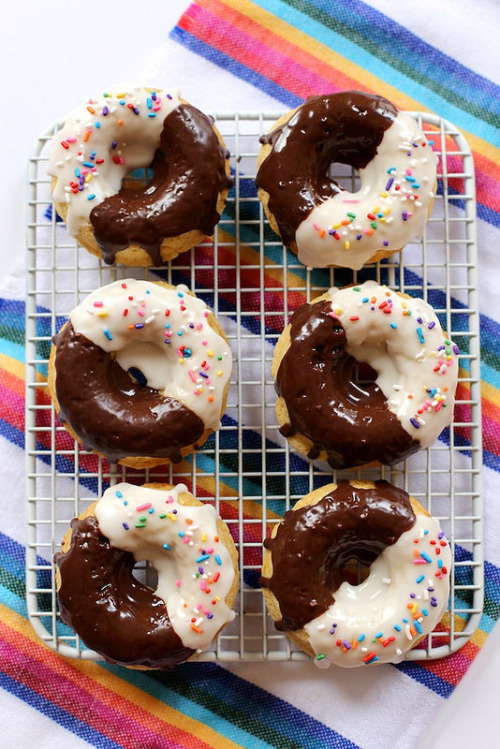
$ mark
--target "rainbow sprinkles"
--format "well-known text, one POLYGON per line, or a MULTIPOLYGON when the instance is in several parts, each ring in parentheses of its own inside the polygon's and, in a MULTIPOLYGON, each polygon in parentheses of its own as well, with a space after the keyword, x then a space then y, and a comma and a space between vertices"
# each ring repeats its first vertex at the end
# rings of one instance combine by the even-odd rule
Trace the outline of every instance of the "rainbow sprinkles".
POLYGON ((414 119, 401 111, 385 134, 378 148, 376 157, 363 169, 359 169, 360 187, 356 193, 343 190, 314 208, 296 230, 296 241, 299 259, 308 267, 321 267, 335 265, 359 269, 380 250, 392 252, 402 248, 414 238, 423 234, 434 196, 437 158, 432 149, 432 141, 427 140, 414 119))
POLYGON ((439 622, 448 603, 451 551, 437 520, 425 515, 417 515, 414 526, 400 536, 396 543, 385 548, 371 566, 368 577, 359 585, 352 585, 345 580, 334 593, 334 603, 321 615, 304 626, 315 654, 315 664, 324 668, 332 663, 346 667, 401 661, 407 652, 434 629, 439 622))
POLYGON ((105 351, 112 354, 122 368, 136 375, 150 387, 181 402, 201 418, 206 428, 219 429, 225 390, 231 374, 232 358, 228 344, 210 324, 210 311, 203 301, 190 294, 186 286, 169 287, 135 279, 114 282, 91 293, 86 300, 71 312, 70 319, 76 332, 81 333, 105 351))
POLYGON ((362 284, 340 290, 330 289, 329 293, 332 303, 331 316, 340 321, 346 333, 348 352, 359 361, 368 363, 377 373, 377 383, 387 399, 387 408, 397 416, 404 429, 423 447, 433 444, 441 432, 452 421, 455 391, 457 386, 459 349, 445 334, 432 307, 422 299, 402 296, 372 280, 362 284))
POLYGON ((109 540, 112 546, 133 553, 137 560, 149 560, 154 566, 159 577, 155 593, 165 601, 171 625, 185 646, 199 652, 207 649, 221 627, 234 619, 235 613, 226 605, 226 599, 232 587, 235 574, 230 554, 218 535, 216 510, 209 504, 195 506, 179 503, 179 496, 188 491, 183 483, 165 490, 122 483, 107 490, 97 503, 95 511, 100 530, 109 540))
POLYGON ((63 127, 52 142, 48 166, 48 174, 58 179, 53 189, 55 202, 68 205, 66 222, 69 233, 76 237, 80 228, 86 224, 94 206, 119 191, 125 176, 135 169, 143 168, 151 163, 158 144, 166 116, 180 104, 178 92, 157 92, 138 87, 126 89, 113 88, 77 107, 70 113, 63 127))

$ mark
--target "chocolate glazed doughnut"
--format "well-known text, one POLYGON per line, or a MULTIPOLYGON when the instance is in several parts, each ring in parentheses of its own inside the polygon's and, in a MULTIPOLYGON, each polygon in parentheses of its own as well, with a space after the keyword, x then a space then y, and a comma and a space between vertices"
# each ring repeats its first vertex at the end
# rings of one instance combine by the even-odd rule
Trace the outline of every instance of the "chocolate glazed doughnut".
POLYGON ((367 263, 387 257, 423 233, 433 203, 437 161, 430 144, 414 119, 383 97, 355 91, 348 91, 330 95, 314 96, 278 120, 269 134, 261 137, 262 146, 258 159, 257 186, 271 227, 307 267, 337 266, 358 269, 367 263), (347 190, 331 177, 331 168, 336 163, 348 165, 359 172, 360 188, 347 190))
POLYGON ((106 660, 134 668, 153 668, 170 670, 196 653, 207 649, 220 630, 235 617, 233 609, 238 590, 238 555, 229 530, 210 504, 201 504, 182 484, 150 484, 139 486, 123 482, 109 487, 99 500, 72 522, 55 557, 57 592, 61 619, 75 630, 85 644, 106 660), (137 562, 150 564, 157 574, 154 589, 134 576, 133 572, 137 562))
POLYGON ((210 236, 222 213, 231 184, 229 154, 212 119, 181 98, 178 92, 132 86, 114 87, 94 96, 70 112, 63 126, 53 138, 47 171, 52 178, 51 186, 57 212, 64 219, 69 234, 74 237, 87 249, 108 263, 120 262, 132 266, 161 265, 210 236), (136 177, 148 181, 144 187, 137 181, 131 185, 129 180, 136 177))
POLYGON ((75 332, 69 321, 54 339, 56 348, 55 365, 57 372, 57 397, 60 409, 58 417, 61 422, 67 422, 80 438, 85 448, 105 455, 111 461, 117 461, 133 455, 167 459, 175 463, 180 461, 182 449, 191 444, 196 444, 204 432, 204 424, 200 417, 173 398, 163 396, 155 390, 137 382, 109 354, 82 335, 75 332))
POLYGON ((193 655, 195 651, 184 646, 180 638, 173 629, 163 600, 150 589, 136 579, 132 573, 136 561, 132 553, 111 546, 108 539, 101 533, 95 515, 73 520, 71 526, 71 553, 58 553, 55 557, 60 583, 58 596, 61 618, 78 633, 87 646, 97 651, 106 653, 106 660, 149 668, 170 670, 193 655), (90 570, 99 570, 99 575, 89 574, 90 570))
POLYGON ((130 278, 112 283, 95 290, 71 311, 68 321, 54 338, 49 361, 48 391, 60 420, 70 434, 86 448, 121 464, 141 469, 168 462, 178 462, 206 441, 213 430, 219 429, 226 402, 232 367, 231 352, 222 327, 203 301, 195 296, 184 286, 173 287, 161 282, 153 283, 130 278))
POLYGON ((288 419, 280 430, 287 438, 298 432, 306 437, 312 444, 307 456, 314 460, 324 453, 329 464, 338 469, 367 464, 375 461, 385 464, 392 464, 407 457, 420 447, 403 428, 395 415, 388 410, 385 396, 375 382, 365 385, 357 384, 355 375, 358 362, 346 350, 347 343, 345 331, 339 320, 331 316, 332 302, 324 300, 312 305, 306 304, 297 309, 292 318, 290 335, 291 346, 280 363, 276 377, 276 391, 286 404, 288 419))
POLYGON ((344 567, 353 558, 368 567, 386 547, 396 542, 402 533, 410 529, 416 520, 408 494, 383 480, 377 481, 370 488, 353 487, 348 481, 342 480, 316 504, 287 512, 276 536, 265 540, 264 547, 272 552, 272 577, 263 576, 262 585, 273 593, 279 603, 282 619, 276 622, 277 630, 301 630, 306 623, 323 614, 332 603, 332 596, 345 578, 344 567))
POLYGON ((314 490, 298 502, 273 529, 270 538, 266 538, 261 582, 267 607, 276 627, 283 631, 321 666, 335 665, 349 667, 401 661, 405 654, 436 627, 447 607, 452 559, 450 548, 438 523, 422 505, 404 491, 386 482, 341 481, 314 490), (365 573, 360 581, 354 561, 361 564, 365 573))
POLYGON ((259 186, 269 193, 269 209, 275 218, 284 243, 288 246, 293 244, 298 226, 314 207, 340 192, 342 188, 328 176, 330 165, 335 162, 349 165, 356 169, 362 169, 374 158, 385 131, 391 126, 397 114, 397 109, 387 100, 382 97, 353 92, 344 92, 331 96, 311 97, 287 122, 261 138, 262 143, 274 146, 280 138, 286 142, 287 156, 283 159, 280 151, 272 150, 260 167, 257 179, 259 186))
POLYGON ((166 117, 160 139, 160 143, 150 167, 155 174, 144 188, 122 188, 118 193, 107 198, 92 210, 90 218, 98 244, 102 251, 105 262, 114 264, 116 253, 134 243, 146 250, 150 256, 154 265, 161 265, 163 261, 159 250, 163 239, 179 236, 190 230, 199 231, 203 235, 211 235, 220 217, 217 207, 219 193, 229 188, 233 182, 226 173, 226 160, 229 154, 220 144, 208 117, 193 106, 183 103, 166 117))

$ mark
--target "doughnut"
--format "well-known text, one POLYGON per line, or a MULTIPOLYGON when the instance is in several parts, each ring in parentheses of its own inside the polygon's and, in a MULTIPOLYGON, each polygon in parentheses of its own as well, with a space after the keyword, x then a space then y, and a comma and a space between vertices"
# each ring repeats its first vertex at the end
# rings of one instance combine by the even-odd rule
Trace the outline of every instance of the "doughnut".
POLYGON ((437 158, 429 142, 414 119, 380 96, 350 91, 330 95, 313 97, 278 120, 269 133, 261 138, 262 146, 258 160, 257 185, 270 225, 304 265, 311 267, 337 266, 358 269, 367 263, 382 259, 401 249, 413 239, 422 235, 433 204, 437 165, 437 158), (333 163, 346 164, 359 172, 360 188, 352 192, 339 185, 329 174, 333 163))
POLYGON ((350 667, 401 661, 407 652, 436 627, 447 607, 451 564, 450 549, 437 520, 429 515, 420 503, 404 491, 384 481, 368 482, 342 480, 315 490, 299 501, 272 530, 271 538, 266 539, 261 580, 266 604, 277 629, 283 631, 321 666, 331 664, 350 667), (353 574, 352 559, 364 566, 367 576, 358 584, 353 574))
POLYGON ((232 356, 223 329, 203 301, 191 294, 185 286, 126 279, 114 282, 93 292, 70 313, 69 319, 54 338, 49 361, 48 389, 60 421, 74 438, 86 448, 122 465, 143 468, 180 460, 206 441, 211 432, 218 429, 225 407, 232 367, 232 356))
POLYGON ((117 262, 133 266, 161 265, 211 235, 220 218, 231 182, 228 152, 221 137, 209 117, 179 97, 178 93, 127 85, 94 96, 71 112, 61 130, 56 133, 51 144, 48 167, 56 209, 66 223, 69 234, 87 249, 109 264, 117 262), (148 181, 147 186, 127 185, 124 180, 135 170, 140 170, 148 181))
POLYGON ((458 372, 459 349, 443 332, 436 314, 427 302, 394 291, 371 280, 362 284, 338 290, 333 288, 309 304, 302 305, 294 312, 290 324, 281 335, 275 348, 272 371, 278 396, 276 410, 281 433, 289 439, 294 448, 311 459, 326 460, 334 469, 374 464, 391 465, 432 444, 452 419, 458 372), (376 376, 375 382, 362 383, 357 375, 358 363, 366 364, 376 376))
POLYGON ((227 525, 219 518, 211 505, 198 502, 184 485, 152 484, 138 486, 120 482, 106 490, 101 498, 74 520, 64 538, 60 552, 55 555, 57 591, 61 619, 77 633, 85 644, 108 661, 131 667, 170 670, 178 664, 207 649, 222 628, 234 619, 233 609, 238 589, 238 556, 227 525), (154 590, 133 575, 134 565, 147 560, 157 572, 157 584, 154 590))

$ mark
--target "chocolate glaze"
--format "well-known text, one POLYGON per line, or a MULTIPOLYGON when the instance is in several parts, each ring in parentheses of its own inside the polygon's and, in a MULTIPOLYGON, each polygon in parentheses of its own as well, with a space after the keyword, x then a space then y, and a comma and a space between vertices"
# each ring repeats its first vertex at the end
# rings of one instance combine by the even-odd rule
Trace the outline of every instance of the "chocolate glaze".
POLYGON ((334 603, 334 593, 346 578, 344 567, 350 560, 355 559, 365 566, 371 565, 385 548, 395 543, 403 533, 411 529, 416 520, 408 494, 385 481, 376 481, 374 487, 365 489, 354 488, 348 481, 340 481, 335 490, 327 494, 316 504, 287 512, 274 539, 269 538, 264 541, 264 547, 272 552, 272 576, 260 579, 262 586, 270 589, 278 601, 283 619, 276 624, 278 629, 295 631, 322 614, 334 603))
POLYGON ((290 423, 283 425, 281 432, 288 437, 299 431, 314 444, 307 457, 315 460, 323 450, 327 453, 329 464, 334 468, 347 468, 376 461, 390 465, 407 457, 419 448, 419 443, 413 440, 387 406, 386 397, 375 382, 364 385, 357 384, 355 374, 357 362, 346 350, 347 343, 345 330, 339 320, 331 317, 331 302, 327 300, 299 307, 291 317, 291 344, 280 364, 276 379, 276 392, 285 399, 290 423))
POLYGON ((349 165, 358 170, 364 168, 374 158, 385 131, 389 128, 397 115, 397 109, 383 97, 350 91, 331 95, 310 97, 285 123, 261 138, 261 143, 272 145, 272 150, 260 166, 257 176, 257 185, 269 194, 269 209, 276 219, 283 243, 289 247, 294 241, 297 228, 315 207, 344 189, 328 176, 328 171, 334 162, 349 165))
POLYGON ((73 520, 70 550, 55 555, 55 562, 59 568, 61 583, 58 594, 61 619, 78 633, 86 645, 102 655, 107 661, 170 670, 196 652, 184 646, 180 638, 173 630, 164 600, 154 594, 152 590, 137 580, 132 573, 135 563, 133 553, 111 547, 108 539, 101 533, 95 516, 73 520))
POLYGON ((211 235, 220 217, 217 208, 218 194, 231 186, 232 181, 226 174, 227 151, 222 147, 208 117, 191 105, 181 104, 166 117, 159 145, 150 168, 155 173, 147 186, 140 188, 123 188, 116 194, 104 200, 91 211, 90 218, 94 233, 106 263, 113 263, 117 252, 126 248, 132 243, 136 243, 149 253, 153 263, 158 266, 163 263, 160 253, 162 239, 175 237, 191 230, 198 230, 206 235, 211 235))
POLYGON ((181 458, 181 449, 196 442, 204 432, 204 425, 199 416, 173 398, 161 395, 157 390, 139 384, 106 352, 83 335, 76 332, 69 321, 55 337, 56 394, 60 409, 58 417, 61 422, 67 422, 83 443, 86 448, 104 454, 112 461, 130 457, 167 458, 177 463, 181 458))

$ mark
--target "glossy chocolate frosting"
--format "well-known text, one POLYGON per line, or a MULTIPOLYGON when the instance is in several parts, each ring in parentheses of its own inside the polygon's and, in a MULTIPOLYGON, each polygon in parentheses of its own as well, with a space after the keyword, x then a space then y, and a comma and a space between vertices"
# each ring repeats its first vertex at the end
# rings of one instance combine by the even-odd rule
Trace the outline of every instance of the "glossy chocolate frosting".
POLYGON ((313 208, 343 190, 329 175, 331 164, 342 163, 359 170, 365 167, 374 158, 385 131, 390 127, 397 115, 397 109, 383 97, 350 91, 330 95, 310 97, 285 123, 260 139, 262 143, 271 145, 272 149, 260 166, 257 176, 257 185, 269 194, 269 209, 276 219, 283 243, 289 247, 294 241, 296 230, 313 208))
POLYGON ((226 174, 227 151, 220 143, 208 117, 191 105, 182 104, 166 116, 159 146, 150 167, 154 174, 152 178, 144 188, 123 188, 116 194, 104 200, 93 209, 90 216, 96 239, 102 251, 105 262, 113 263, 117 252, 126 248, 132 243, 136 243, 148 252, 154 265, 161 265, 160 245, 163 239, 179 236, 191 230, 198 230, 205 235, 211 235, 220 217, 217 207, 219 193, 231 186, 232 182, 226 174))
POLYGON ((184 646, 181 640, 172 628, 165 603, 149 588, 135 578, 132 573, 135 563, 133 553, 111 547, 108 539, 100 532, 98 522, 94 516, 73 520, 70 550, 55 555, 55 561, 59 569, 61 582, 58 594, 61 619, 75 630, 86 645, 99 653, 109 661, 123 664, 170 670, 191 656, 195 651, 184 646))
POLYGON ((277 629, 295 631, 325 612, 334 601, 334 593, 346 578, 344 569, 347 562, 354 559, 366 566, 370 565, 386 547, 394 544, 405 531, 410 530, 416 520, 408 494, 385 481, 376 481, 374 488, 355 488, 347 481, 338 482, 337 488, 320 499, 319 503, 287 512, 274 538, 265 539, 264 545, 272 554, 272 576, 261 580, 262 586, 271 589, 279 604, 283 620, 276 623, 277 629))
POLYGON ((323 451, 327 453, 327 460, 333 468, 344 468, 367 464, 373 461, 391 465, 407 457, 419 448, 419 444, 404 430, 396 416, 387 408, 385 395, 375 382, 361 385, 356 382, 356 368, 358 363, 346 350, 347 343, 345 330, 339 320, 331 316, 331 302, 326 300, 311 304, 306 304, 298 308, 292 316, 290 333, 291 343, 280 364, 276 379, 276 392, 285 399, 290 423, 282 425, 281 432, 288 437, 298 431, 314 444, 307 457, 314 460, 323 451))
POLYGON ((76 332, 69 321, 55 337, 56 352, 55 361, 56 377, 55 388, 60 409, 58 417, 61 422, 67 422, 80 439, 86 448, 104 454, 112 461, 130 457, 165 458, 177 463, 181 458, 181 449, 196 442, 204 432, 204 425, 200 417, 172 397, 163 396, 158 391, 138 383, 106 352, 83 335, 76 332))

